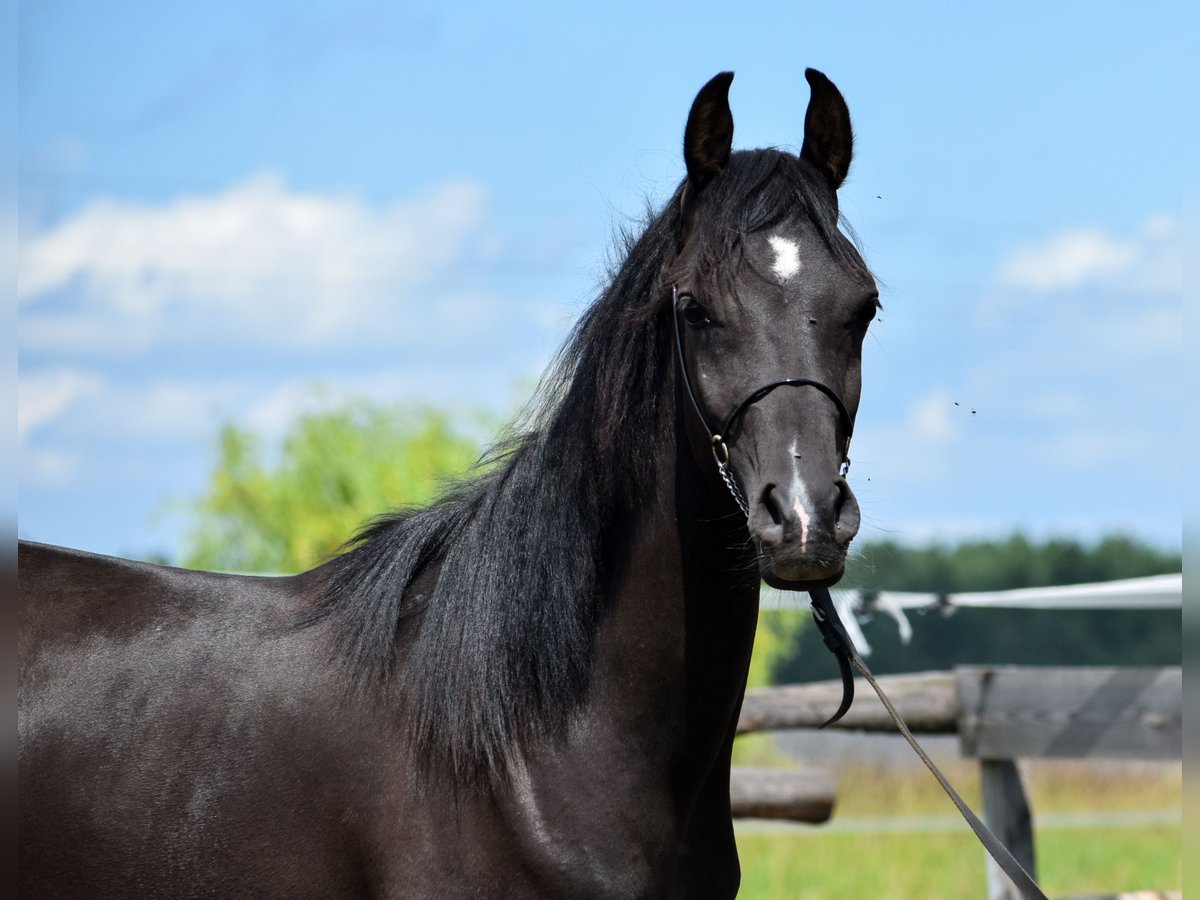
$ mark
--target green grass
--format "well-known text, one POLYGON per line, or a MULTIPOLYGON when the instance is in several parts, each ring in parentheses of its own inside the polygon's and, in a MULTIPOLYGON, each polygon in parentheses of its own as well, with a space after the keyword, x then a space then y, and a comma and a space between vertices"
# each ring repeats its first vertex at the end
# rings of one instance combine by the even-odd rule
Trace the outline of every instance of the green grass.
MULTIPOLYGON (((816 830, 758 833, 742 830, 737 835, 743 875, 739 898, 803 898, 809 900, 919 900, 985 897, 983 851, 969 832, 954 831, 903 833, 826 833, 816 830)), ((1050 897, 1125 890, 1178 888, 1182 881, 1179 825, 1125 828, 1039 830, 1036 837, 1039 879, 1050 897)))
MULTIPOLYGON (((738 843, 742 866, 742 898, 804 898, 808 900, 890 900, 985 897, 983 851, 931 777, 923 769, 852 763, 835 767, 839 803, 828 826, 771 828, 754 823, 738 823, 738 843)), ((1169 820, 1182 805, 1182 767, 1177 765, 1107 766, 1068 761, 1039 761, 1022 766, 1034 814, 1038 877, 1050 897, 1147 889, 1180 889, 1182 882, 1181 826, 1169 820), (1128 824, 1142 812, 1160 813, 1154 824, 1128 824), (1091 819, 1098 824, 1108 819, 1107 827, 1083 827, 1091 819)), ((970 804, 979 810, 978 765, 972 761, 950 759, 942 767, 970 804)), ((760 765, 770 759, 770 749, 760 743, 746 748, 760 765)))

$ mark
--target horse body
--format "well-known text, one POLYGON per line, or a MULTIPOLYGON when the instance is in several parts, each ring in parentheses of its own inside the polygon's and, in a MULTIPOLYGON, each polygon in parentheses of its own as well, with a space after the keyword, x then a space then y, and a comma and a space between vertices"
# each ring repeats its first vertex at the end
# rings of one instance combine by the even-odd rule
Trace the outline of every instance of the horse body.
POLYGON ((37 597, 23 608, 20 666, 19 768, 21 812, 21 879, 29 895, 100 896, 173 893, 235 896, 256 878, 278 885, 279 896, 346 892, 339 878, 339 822, 352 821, 354 794, 363 790, 337 760, 371 735, 367 729, 352 728, 318 653, 309 658, 317 632, 265 641, 263 635, 280 629, 305 579, 262 579, 192 573, 37 546, 20 547, 22 598, 37 597), (315 820, 334 827, 314 830, 315 820))
POLYGON ((730 155, 729 75, 710 81, 693 105, 684 142, 688 177, 668 206, 630 246, 612 284, 581 320, 558 365, 541 418, 492 470, 431 506, 378 520, 342 555, 298 577, 267 578, 187 572, 32 544, 20 547, 19 738, 20 883, 25 896, 729 897, 740 882, 728 793, 729 761, 754 637, 760 576, 794 587, 837 580, 858 513, 838 465, 858 396, 858 355, 874 285, 837 227, 836 190, 849 163, 849 121, 836 88, 810 69, 813 91, 801 157, 772 150, 730 155), (716 468, 703 416, 719 422, 737 398, 782 375, 820 379, 821 391, 776 391, 746 406, 726 469, 716 468), (689 408, 678 366, 690 369, 697 386, 689 408), (821 392, 839 397, 840 419, 821 392))
MULTIPOLYGON (((53 872, 59 896, 171 895, 176 896, 666 896, 696 881, 705 895, 734 876, 722 894, 735 893, 737 865, 729 812, 728 761, 756 618, 756 578, 730 584, 727 542, 727 523, 681 541, 673 520, 726 519, 727 511, 677 503, 704 494, 657 497, 614 552, 610 610, 596 636, 588 714, 574 720, 564 739, 533 746, 508 779, 485 793, 425 780, 391 695, 351 690, 337 658, 333 623, 301 629, 290 627, 319 594, 327 573, 319 569, 289 579, 220 575, 155 566, 33 544, 21 545, 22 596, 36 599, 22 619, 21 874, 35 897, 53 872)), ((404 654, 399 655, 396 681, 404 679, 404 654)))

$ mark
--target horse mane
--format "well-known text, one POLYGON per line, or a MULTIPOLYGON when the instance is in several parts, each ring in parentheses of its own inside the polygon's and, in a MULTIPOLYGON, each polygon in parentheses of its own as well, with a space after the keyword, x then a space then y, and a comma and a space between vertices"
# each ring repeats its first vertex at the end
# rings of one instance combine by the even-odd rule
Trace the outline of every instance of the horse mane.
MULTIPOLYGON (((356 684, 389 686, 401 696, 418 758, 466 783, 504 774, 522 748, 540 737, 561 736, 586 697, 595 635, 605 610, 616 526, 653 492, 656 461, 650 449, 671 447, 674 373, 670 344, 669 269, 678 252, 681 187, 658 214, 649 214, 640 235, 623 230, 609 284, 582 316, 540 385, 523 428, 486 455, 487 470, 450 488, 430 506, 388 514, 370 523, 341 554, 326 563, 322 594, 306 622, 336 620, 342 653, 356 684), (437 576, 417 582, 428 570, 437 576)), ((812 165, 780 150, 733 153, 727 168, 704 190, 696 222, 713 277, 738 251, 743 235, 806 215, 839 258, 862 261, 837 230, 836 198, 812 165)))

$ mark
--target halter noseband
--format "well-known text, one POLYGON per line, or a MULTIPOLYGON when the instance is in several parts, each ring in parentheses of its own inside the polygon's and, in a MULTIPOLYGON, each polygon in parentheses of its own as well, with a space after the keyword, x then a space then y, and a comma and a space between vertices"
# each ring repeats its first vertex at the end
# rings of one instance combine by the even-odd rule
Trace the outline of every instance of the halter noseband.
POLYGON ((845 432, 839 475, 844 478, 850 468, 849 448, 853 430, 853 420, 840 396, 830 387, 816 380, 804 378, 782 379, 759 387, 744 398, 727 418, 718 433, 710 426, 695 394, 686 363, 679 317, 677 285, 672 285, 672 314, 678 363, 687 394, 699 420, 710 440, 710 447, 720 475, 742 512, 749 518, 748 504, 729 468, 730 453, 727 439, 731 439, 734 429, 751 406, 781 386, 812 387, 824 394, 834 403, 845 432))

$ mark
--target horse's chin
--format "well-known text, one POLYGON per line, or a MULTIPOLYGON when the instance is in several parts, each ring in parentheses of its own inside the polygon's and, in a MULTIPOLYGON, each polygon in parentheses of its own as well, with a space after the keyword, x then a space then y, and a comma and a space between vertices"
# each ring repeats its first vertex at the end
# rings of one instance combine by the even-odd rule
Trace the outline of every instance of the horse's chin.
POLYGON ((760 572, 763 581, 769 586, 779 590, 803 592, 819 588, 828 588, 833 586, 841 580, 844 571, 840 568, 836 574, 830 576, 797 580, 785 580, 765 571, 760 572))
POLYGON ((828 588, 840 581, 845 571, 845 554, 834 560, 826 559, 811 562, 789 561, 785 564, 777 564, 768 557, 760 559, 759 567, 761 579, 771 587, 781 590, 796 591, 805 591, 817 588, 828 588))

